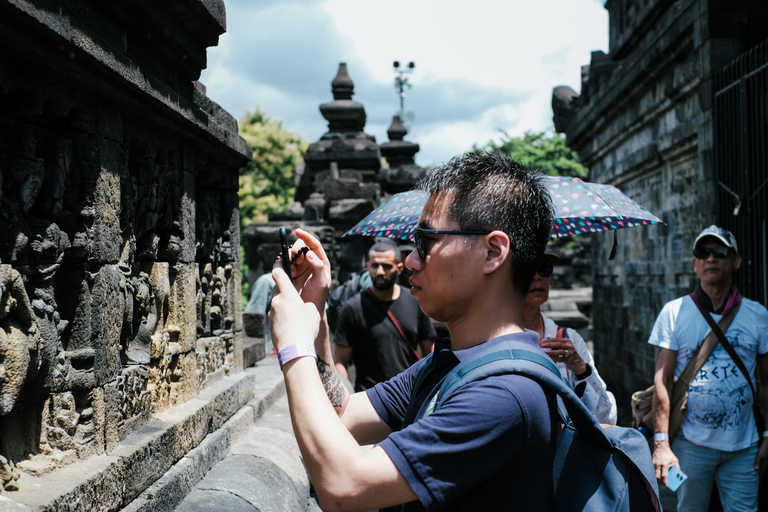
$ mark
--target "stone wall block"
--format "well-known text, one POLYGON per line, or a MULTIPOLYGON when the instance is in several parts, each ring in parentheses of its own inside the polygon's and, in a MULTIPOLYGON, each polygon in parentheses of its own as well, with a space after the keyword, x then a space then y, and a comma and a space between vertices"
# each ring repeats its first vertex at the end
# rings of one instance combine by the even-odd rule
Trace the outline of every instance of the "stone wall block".
POLYGON ((154 360, 149 368, 149 379, 147 385, 147 391, 151 394, 152 411, 156 413, 174 405, 180 404, 194 397, 199 390, 197 374, 197 358, 195 353, 176 353, 170 352, 158 360, 154 360))
POLYGON ((196 275, 196 332, 198 336, 211 335, 211 330, 210 323, 213 292, 213 277, 212 264, 208 263, 203 264, 195 263, 196 275))
POLYGON ((226 334, 222 336, 226 352, 224 367, 225 373, 229 375, 243 370, 244 364, 244 359, 242 337, 242 331, 238 331, 234 333, 226 334))
POLYGON ((196 377, 196 358, 195 353, 180 353, 170 375, 170 405, 178 405, 188 401, 195 397, 199 390, 196 377))
POLYGON ((42 474, 80 459, 85 459, 104 452, 105 446, 106 409, 103 389, 95 388, 87 392, 67 392, 51 395, 44 405, 42 420, 41 443, 42 453, 21 466, 29 471, 38 474, 42 474))
POLYGON ((124 297, 120 289, 122 275, 116 265, 104 265, 93 277, 94 281, 91 293, 91 346, 94 351, 94 368, 97 386, 102 386, 116 377, 121 369, 120 349, 124 304, 124 297))
POLYGON ((232 301, 230 304, 230 312, 233 316, 234 322, 232 328, 234 332, 243 332, 243 318, 242 314, 243 310, 242 301, 242 278, 241 265, 237 263, 231 265, 232 269, 232 301))
POLYGON ((138 365, 123 367, 122 373, 105 387, 106 421, 105 434, 106 450, 109 451, 116 447, 125 437, 128 433, 147 421, 151 414, 151 397, 147 387, 149 376, 149 370, 146 366, 138 365))
POLYGON ((238 327, 242 329, 241 309, 242 309, 240 298, 241 297, 240 280, 241 273, 239 267, 235 267, 231 262, 219 268, 220 278, 224 286, 222 290, 224 294, 223 301, 223 309, 224 323, 222 327, 225 332, 232 332, 238 327))
POLYGON ((196 240, 195 235, 196 227, 195 223, 196 215, 195 192, 195 178, 193 174, 189 172, 182 172, 181 177, 183 180, 183 194, 181 199, 179 219, 180 230, 182 234, 180 251, 179 256, 179 261, 187 263, 195 262, 196 252, 196 240))
POLYGON ((227 347, 222 336, 201 338, 197 340, 196 351, 196 370, 198 383, 198 387, 202 389, 212 382, 222 378, 225 374, 224 366, 227 360, 227 347))
POLYGON ((101 169, 98 175, 93 192, 92 216, 90 228, 87 229, 88 237, 92 242, 88 259, 93 262, 108 263, 114 263, 118 261, 120 256, 121 235, 120 224, 121 192, 120 181, 121 169, 124 159, 123 149, 118 144, 103 139, 100 152, 101 162, 101 169))
POLYGON ((193 352, 197 336, 196 331, 197 321, 196 310, 189 306, 195 304, 197 292, 195 267, 194 263, 180 263, 174 266, 173 278, 170 288, 167 307, 168 311, 168 316, 165 328, 170 333, 170 344, 178 344, 178 351, 182 353, 193 352))

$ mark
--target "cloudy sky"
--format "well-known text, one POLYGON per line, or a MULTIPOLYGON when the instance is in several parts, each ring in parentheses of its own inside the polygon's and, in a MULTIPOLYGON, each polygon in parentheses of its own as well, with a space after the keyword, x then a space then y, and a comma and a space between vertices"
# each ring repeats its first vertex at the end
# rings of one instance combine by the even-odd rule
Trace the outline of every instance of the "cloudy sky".
POLYGON ((591 50, 607 50, 608 17, 601 0, 386 0, 225 0, 228 32, 219 38, 219 46, 208 49, 208 67, 200 77, 210 97, 237 118, 259 107, 271 117, 283 120, 283 126, 313 143, 328 130, 318 106, 333 99, 329 88, 341 62, 345 62, 356 90, 353 99, 363 104, 368 118, 365 131, 381 143, 389 139, 385 133, 400 105, 394 86, 393 60, 417 64, 409 79, 412 86, 405 99, 405 110, 415 113, 406 140, 421 144, 416 163, 426 167, 499 137, 500 129, 516 137, 528 131, 552 128, 551 88, 565 84, 580 92, 580 67, 589 63, 591 50))

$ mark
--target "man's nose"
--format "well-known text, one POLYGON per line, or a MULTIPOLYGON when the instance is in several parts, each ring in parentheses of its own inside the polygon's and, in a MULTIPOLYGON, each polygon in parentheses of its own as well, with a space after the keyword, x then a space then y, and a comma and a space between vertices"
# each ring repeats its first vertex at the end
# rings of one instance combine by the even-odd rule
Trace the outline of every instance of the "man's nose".
POLYGON ((413 249, 410 254, 406 257, 405 262, 405 266, 410 270, 415 271, 420 270, 423 266, 423 262, 419 256, 417 249, 413 249))

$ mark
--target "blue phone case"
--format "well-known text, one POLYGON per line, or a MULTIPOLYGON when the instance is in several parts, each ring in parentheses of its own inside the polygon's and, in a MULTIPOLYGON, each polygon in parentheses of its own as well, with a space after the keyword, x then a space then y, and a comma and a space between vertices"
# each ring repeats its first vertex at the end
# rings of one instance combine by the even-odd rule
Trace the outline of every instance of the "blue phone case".
POLYGON ((670 491, 676 492, 680 486, 687 479, 687 475, 674 466, 670 466, 668 473, 668 487, 670 491))

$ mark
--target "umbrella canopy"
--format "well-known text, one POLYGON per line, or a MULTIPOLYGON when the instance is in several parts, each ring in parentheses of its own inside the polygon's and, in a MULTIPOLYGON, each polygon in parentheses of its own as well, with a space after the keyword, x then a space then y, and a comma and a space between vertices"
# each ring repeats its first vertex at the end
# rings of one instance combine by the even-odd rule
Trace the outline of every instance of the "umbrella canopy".
POLYGON ((543 184, 549 192, 556 210, 555 219, 551 231, 550 237, 559 237, 661 223, 661 220, 612 185, 583 182, 580 178, 561 177, 546 177, 543 184))
POLYGON ((413 190, 395 194, 345 233, 344 236, 355 235, 393 238, 394 239, 413 240, 414 232, 417 227, 422 210, 428 198, 427 194, 420 190, 413 190))
MULTIPOLYGON (((559 177, 545 177, 543 183, 551 197, 556 210, 555 219, 549 235, 553 238, 660 223, 662 221, 613 186, 585 182, 577 178, 559 177)), ((429 196, 418 189, 394 195, 346 232, 344 236, 353 235, 369 236, 408 240, 412 240, 424 205, 429 196)))

